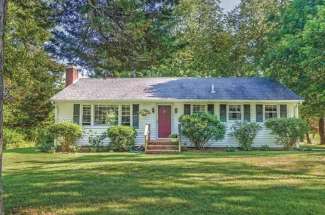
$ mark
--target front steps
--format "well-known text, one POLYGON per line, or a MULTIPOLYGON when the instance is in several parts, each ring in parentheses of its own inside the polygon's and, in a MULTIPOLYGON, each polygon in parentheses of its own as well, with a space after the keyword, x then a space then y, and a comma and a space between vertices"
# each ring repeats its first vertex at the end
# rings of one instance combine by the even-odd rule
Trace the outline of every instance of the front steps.
POLYGON ((174 153, 179 153, 179 146, 177 142, 171 142, 173 141, 169 138, 160 138, 162 139, 152 140, 150 141, 147 146, 146 153, 149 154, 157 154, 174 153))

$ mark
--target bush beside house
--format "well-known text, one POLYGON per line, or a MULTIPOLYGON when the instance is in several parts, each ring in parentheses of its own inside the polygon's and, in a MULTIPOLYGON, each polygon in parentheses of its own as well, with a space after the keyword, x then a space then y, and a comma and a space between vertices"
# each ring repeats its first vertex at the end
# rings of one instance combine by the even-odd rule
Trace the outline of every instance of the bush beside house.
POLYGON ((232 135, 235 137, 239 144, 241 149, 246 150, 246 151, 250 149, 256 136, 258 132, 261 128, 261 126, 256 123, 249 123, 245 122, 243 123, 238 123, 233 126, 233 130, 232 135))
POLYGON ((125 126, 113 126, 108 129, 107 136, 110 138, 111 142, 111 148, 115 151, 129 151, 135 145, 136 131, 133 127, 125 126))
POLYGON ((56 123, 49 127, 49 131, 57 141, 58 143, 58 149, 61 151, 65 152, 69 152, 76 151, 77 146, 75 142, 76 140, 82 136, 82 129, 79 125, 69 122, 64 122, 60 123, 56 123))
POLYGON ((304 120, 295 118, 282 118, 278 119, 274 119, 268 120, 265 124, 267 128, 271 129, 272 133, 272 134, 276 135, 277 143, 283 145, 287 148, 293 147, 299 140, 303 140, 304 136, 308 131, 309 129, 307 124, 304 120))
POLYGON ((188 115, 184 115, 180 117, 181 129, 182 127, 181 131, 184 136, 188 137, 191 142, 197 149, 201 149, 205 147, 209 140, 213 138, 216 140, 222 139, 224 137, 225 133, 225 126, 218 120, 216 116, 206 113, 198 113, 196 114, 188 115))

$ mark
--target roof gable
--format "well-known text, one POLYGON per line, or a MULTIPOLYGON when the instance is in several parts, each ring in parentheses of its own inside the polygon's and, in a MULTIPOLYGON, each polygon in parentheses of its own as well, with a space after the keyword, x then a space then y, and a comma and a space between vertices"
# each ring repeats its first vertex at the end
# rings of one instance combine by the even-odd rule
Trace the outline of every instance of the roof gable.
POLYGON ((181 99, 190 100, 194 99, 207 100, 300 100, 302 99, 286 87, 275 81, 266 78, 246 77, 232 77, 228 78, 123 78, 101 79, 90 79, 92 78, 81 79, 74 84, 67 87, 53 97, 52 100, 56 101, 63 100, 71 100, 75 101, 82 100, 142 100, 181 99), (214 85, 215 93, 211 93, 211 86, 214 85))

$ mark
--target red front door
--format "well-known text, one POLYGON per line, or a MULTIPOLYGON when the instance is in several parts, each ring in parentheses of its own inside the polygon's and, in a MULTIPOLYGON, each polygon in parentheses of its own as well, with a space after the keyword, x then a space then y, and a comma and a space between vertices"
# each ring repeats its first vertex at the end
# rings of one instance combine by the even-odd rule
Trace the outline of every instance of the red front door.
POLYGON ((158 108, 158 137, 161 138, 168 138, 171 133, 171 106, 165 105, 159 105, 158 108))

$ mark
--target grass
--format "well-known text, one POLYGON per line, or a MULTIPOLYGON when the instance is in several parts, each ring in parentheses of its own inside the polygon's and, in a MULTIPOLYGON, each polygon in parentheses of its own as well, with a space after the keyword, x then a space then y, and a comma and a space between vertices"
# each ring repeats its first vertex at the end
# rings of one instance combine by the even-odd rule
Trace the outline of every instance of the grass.
POLYGON ((5 154, 5 170, 4 174, 5 192, 5 207, 7 214, 85 214, 89 215, 106 214, 172 215, 223 214, 273 214, 286 215, 324 214, 325 208, 325 151, 291 152, 263 152, 259 151, 243 152, 189 152, 173 155, 151 155, 127 153, 103 153, 49 154, 39 153, 32 148, 24 149, 8 150, 5 154))

